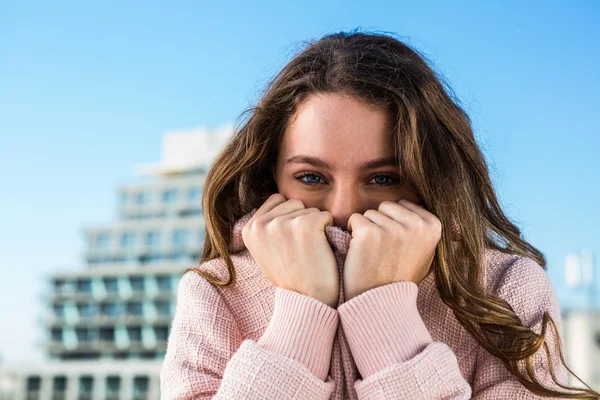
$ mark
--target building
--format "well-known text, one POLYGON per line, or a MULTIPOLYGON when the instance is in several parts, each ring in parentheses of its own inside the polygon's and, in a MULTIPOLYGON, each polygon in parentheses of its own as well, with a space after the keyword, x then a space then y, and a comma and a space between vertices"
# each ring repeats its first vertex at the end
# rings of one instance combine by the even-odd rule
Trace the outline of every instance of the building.
MULTIPOLYGON (((569 253, 565 258, 564 271, 564 278, 558 286, 560 296, 562 324, 564 341, 564 349, 567 365, 585 382, 596 390, 600 390, 600 271, 591 252, 569 253)), ((577 379, 571 377, 571 384, 581 386, 577 379)))
POLYGON ((185 269, 197 265, 203 245, 205 229, 201 205, 202 191, 207 168, 231 133, 230 126, 213 132, 202 131, 176 132, 165 135, 162 152, 163 160, 159 165, 138 165, 135 170, 151 177, 147 181, 120 186, 118 190, 118 221, 101 226, 84 227, 86 246, 82 269, 74 271, 54 273, 50 280, 50 291, 45 319, 47 362, 37 365, 0 366, 0 399, 56 400, 95 399, 159 399, 159 368, 165 353, 171 320, 174 314, 178 282, 185 269))

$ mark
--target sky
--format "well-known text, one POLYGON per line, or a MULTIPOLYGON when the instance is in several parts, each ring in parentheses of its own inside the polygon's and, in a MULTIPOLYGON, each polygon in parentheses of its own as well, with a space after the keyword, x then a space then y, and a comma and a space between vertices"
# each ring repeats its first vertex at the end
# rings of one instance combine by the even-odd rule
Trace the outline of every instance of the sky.
POLYGON ((135 164, 159 161, 162 136, 169 131, 201 127, 209 129, 236 122, 243 110, 253 105, 270 78, 308 41, 338 31, 355 29, 390 33, 416 47, 451 86, 473 122, 476 138, 484 153, 504 212, 521 228, 524 237, 547 256, 549 273, 558 286, 563 279, 562 267, 566 253, 587 250, 600 257, 599 203, 600 193, 600 123, 600 1, 481 1, 389 1, 215 2, 101 1, 30 2, 0 0, 0 335, 0 358, 6 361, 41 360, 44 352, 42 331, 49 290, 48 279, 54 271, 82 268, 84 246, 83 227, 109 224, 116 220, 117 186, 141 181, 132 171, 135 164))

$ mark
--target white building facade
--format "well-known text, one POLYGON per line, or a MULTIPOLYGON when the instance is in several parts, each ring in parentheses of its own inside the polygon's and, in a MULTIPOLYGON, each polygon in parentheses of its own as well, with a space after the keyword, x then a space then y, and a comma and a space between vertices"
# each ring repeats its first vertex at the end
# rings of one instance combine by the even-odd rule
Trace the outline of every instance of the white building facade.
MULTIPOLYGON (((581 379, 598 392, 600 388, 600 270, 591 252, 587 251, 568 254, 565 258, 564 279, 558 289, 562 292, 561 305, 562 324, 564 341, 563 345, 567 364, 581 379)), ((570 383, 579 386, 583 385, 572 376, 570 383)))
POLYGON ((36 365, 0 365, 0 400, 26 400, 159 399, 159 368, 165 355, 170 326, 175 311, 176 291, 180 277, 186 269, 197 265, 203 248, 205 229, 201 203, 203 186, 207 168, 232 132, 230 126, 211 132, 199 130, 166 134, 163 146, 163 159, 160 164, 136 166, 137 171, 152 178, 143 182, 118 187, 118 217, 116 222, 100 226, 85 226, 86 250, 84 256, 84 268, 74 271, 53 273, 49 283, 50 291, 44 318, 47 361, 36 365))

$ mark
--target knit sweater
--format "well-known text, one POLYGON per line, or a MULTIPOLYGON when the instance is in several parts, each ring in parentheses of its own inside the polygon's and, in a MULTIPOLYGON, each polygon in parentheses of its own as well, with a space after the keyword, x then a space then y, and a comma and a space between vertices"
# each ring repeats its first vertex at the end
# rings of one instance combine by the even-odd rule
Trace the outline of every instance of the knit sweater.
MULTIPOLYGON (((352 233, 333 226, 326 226, 325 235, 334 253, 340 274, 340 294, 337 308, 294 291, 276 287, 265 278, 242 240, 241 229, 258 209, 254 209, 234 223, 229 249, 238 279, 234 286, 216 287, 193 271, 183 275, 178 286, 176 310, 160 375, 161 399, 492 399, 507 398, 512 400, 542 398, 532 394, 507 370, 502 361, 486 351, 458 321, 452 311, 442 300, 435 286, 434 275, 430 274, 420 283, 401 281, 373 288, 345 302, 343 288, 343 267, 352 233)), ((547 310, 560 329, 561 321, 556 294, 544 269, 531 258, 506 254, 494 249, 486 249, 483 270, 485 287, 508 302, 525 325, 540 333, 543 314, 547 310)), ((201 263, 200 268, 223 280, 228 278, 225 261, 220 257, 201 263)), ((541 382, 551 385, 547 358, 542 349, 534 357, 534 367, 541 382)), ((549 327, 546 333, 561 383, 566 383, 566 371, 560 363, 554 335, 549 327)))

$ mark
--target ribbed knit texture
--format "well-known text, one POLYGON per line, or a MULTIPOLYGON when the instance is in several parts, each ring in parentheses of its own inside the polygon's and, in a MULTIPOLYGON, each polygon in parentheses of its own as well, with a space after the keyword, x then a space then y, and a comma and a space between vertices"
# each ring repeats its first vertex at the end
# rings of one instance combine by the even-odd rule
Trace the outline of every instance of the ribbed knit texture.
POLYGON ((377 290, 370 290, 363 293, 350 301, 343 303, 338 310, 355 361, 361 374, 365 378, 395 363, 407 361, 422 351, 427 345, 433 341, 418 312, 416 304, 418 288, 414 282, 399 282, 382 286, 377 290), (402 325, 397 321, 403 321, 402 325))
POLYGON ((315 299, 293 291, 277 287, 275 293, 274 313, 266 330, 257 343, 264 348, 293 358, 303 363, 321 380, 326 380, 334 337, 338 324, 339 316, 335 309, 315 299))
MULTIPOLYGON (((334 253, 340 274, 340 294, 337 308, 333 308, 315 299, 290 290, 274 287, 262 274, 242 240, 241 231, 256 209, 235 222, 230 250, 237 275, 236 285, 225 288, 217 287, 195 273, 186 273, 179 283, 177 307, 160 376, 161 399, 285 399, 543 399, 530 393, 506 369, 502 362, 485 351, 462 326, 440 297, 432 273, 418 285, 411 282, 395 282, 372 289, 345 302, 343 288, 343 266, 352 234, 337 227, 326 226, 325 235, 334 253)), ((488 249, 482 266, 487 289, 507 301, 527 326, 540 333, 543 314, 547 310, 560 328, 561 322, 556 294, 545 271, 532 259, 488 249)), ((203 263, 201 269, 223 280, 228 277, 225 262, 219 258, 203 263)), ((566 383, 566 370, 560 364, 554 336, 550 328, 546 335, 553 353, 554 367, 562 381, 566 383)), ((533 360, 540 381, 550 384, 547 357, 541 352, 533 360)))

